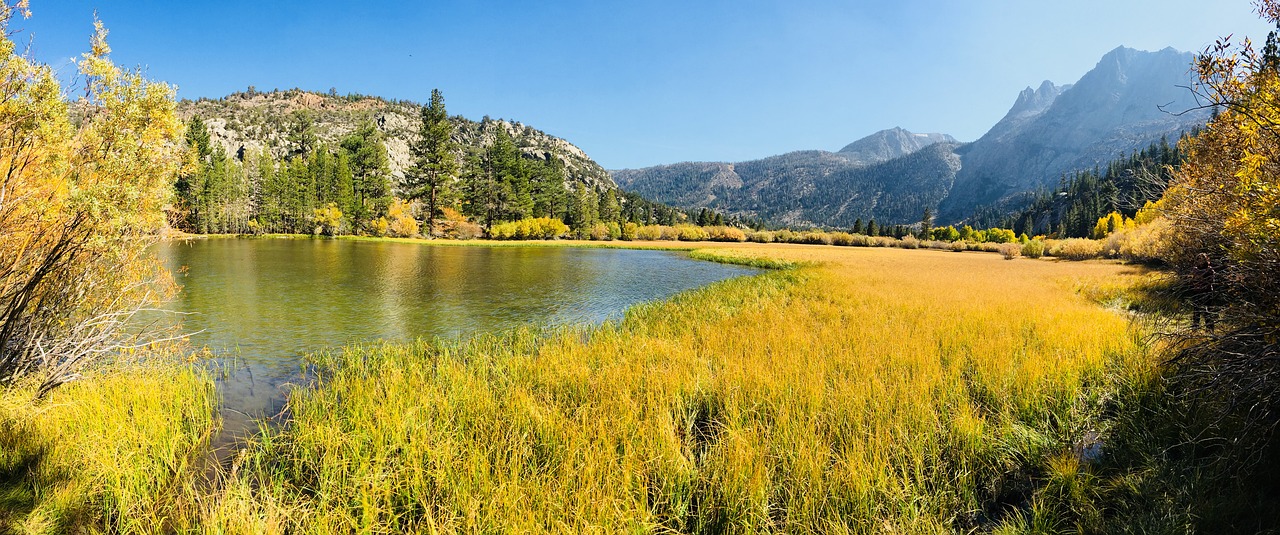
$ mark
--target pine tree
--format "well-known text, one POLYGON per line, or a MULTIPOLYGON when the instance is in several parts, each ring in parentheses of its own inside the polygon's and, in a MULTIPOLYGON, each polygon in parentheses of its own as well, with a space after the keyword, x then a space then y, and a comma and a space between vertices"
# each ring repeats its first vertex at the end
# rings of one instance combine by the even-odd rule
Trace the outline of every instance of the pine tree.
POLYGON ((391 202, 391 193, 389 161, 381 135, 372 122, 366 120, 351 134, 342 141, 341 148, 348 155, 353 177, 355 200, 353 217, 355 221, 360 222, 384 215, 391 202))
POLYGON ((448 119, 442 94, 438 89, 432 89, 430 103, 422 108, 418 140, 411 147, 413 164, 405 173, 405 187, 409 198, 424 201, 424 212, 425 234, 430 235, 434 228, 434 223, 443 208, 449 204, 452 196, 452 185, 456 180, 459 168, 455 153, 457 149, 452 139, 453 125, 448 119))

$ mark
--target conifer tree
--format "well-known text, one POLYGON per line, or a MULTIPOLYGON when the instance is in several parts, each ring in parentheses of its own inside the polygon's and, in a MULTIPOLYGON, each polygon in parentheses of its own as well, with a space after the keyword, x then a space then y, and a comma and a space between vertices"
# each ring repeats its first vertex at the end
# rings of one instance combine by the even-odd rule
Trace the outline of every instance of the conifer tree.
POLYGON ((358 222, 384 215, 391 202, 391 193, 389 161, 381 134, 371 121, 366 120, 354 132, 342 140, 341 147, 348 156, 352 172, 355 197, 353 218, 358 222))
POLYGON ((430 235, 434 228, 434 223, 443 208, 449 204, 452 196, 452 185, 456 180, 459 169, 455 153, 457 149, 452 139, 453 125, 449 120, 441 91, 433 88, 429 104, 421 109, 421 121, 418 140, 411 146, 413 164, 405 173, 405 188, 410 199, 421 200, 424 204, 425 234, 430 235))

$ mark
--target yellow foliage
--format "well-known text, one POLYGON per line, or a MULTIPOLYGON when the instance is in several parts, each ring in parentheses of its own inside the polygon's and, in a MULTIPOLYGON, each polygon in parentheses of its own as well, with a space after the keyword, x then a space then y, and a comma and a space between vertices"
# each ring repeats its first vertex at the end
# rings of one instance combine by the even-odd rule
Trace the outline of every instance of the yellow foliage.
POLYGON ((369 226, 370 233, 374 236, 382 237, 387 235, 389 228, 389 221, 384 217, 380 217, 370 221, 369 226))
POLYGON ((420 228, 418 222, 412 215, 412 209, 409 203, 400 199, 395 199, 388 212, 389 223, 387 234, 394 237, 412 237, 418 234, 420 228))
POLYGON ((313 219, 315 226, 315 234, 320 234, 328 236, 332 236, 340 233, 343 215, 335 203, 329 203, 326 207, 320 208, 314 210, 313 219))
POLYGON ((182 125, 176 117, 173 87, 145 80, 139 73, 122 71, 108 59, 104 28, 97 23, 91 51, 77 62, 85 93, 73 106, 81 119, 74 127, 53 70, 18 55, 7 26, 14 13, 7 5, 0 11, 0 134, 6 141, 0 145, 0 309, 7 309, 0 341, 0 383, 40 370, 48 374, 46 387, 75 377, 75 370, 85 362, 106 355, 124 336, 121 327, 131 311, 163 300, 172 289, 163 268, 145 251, 165 222, 162 208, 185 157, 180 145, 182 125), (38 355, 27 351, 37 343, 42 349, 38 355))

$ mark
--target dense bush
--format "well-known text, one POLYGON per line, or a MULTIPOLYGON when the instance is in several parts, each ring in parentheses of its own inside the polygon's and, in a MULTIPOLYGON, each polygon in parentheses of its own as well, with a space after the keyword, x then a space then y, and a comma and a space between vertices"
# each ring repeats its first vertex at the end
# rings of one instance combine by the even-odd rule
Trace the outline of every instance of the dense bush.
POLYGON ((683 225, 676 227, 678 231, 678 239, 681 241, 705 241, 710 235, 701 227, 690 225, 683 225))
POLYGON ((1005 260, 1010 260, 1016 259, 1022 256, 1023 245, 1016 243, 1005 243, 1000 245, 998 250, 1005 260))
POLYGON ((662 239, 663 232, 661 226, 655 225, 647 225, 636 228, 635 239, 649 241, 653 241, 662 239))
POLYGON ((568 226, 558 219, 544 217, 524 219, 519 221, 497 224, 492 227, 489 232, 489 238, 504 240, 548 240, 562 237, 569 232, 568 226))
POLYGON ((1021 250, 1021 255, 1031 258, 1039 258, 1043 256, 1047 247, 1043 240, 1033 239, 1022 245, 1021 250))
POLYGON ((1097 258, 1102 254, 1102 242, 1085 238, 1070 238, 1072 239, 1062 240, 1053 245, 1050 249, 1049 254, 1055 257, 1071 260, 1083 260, 1097 258))
POLYGON ((704 227, 708 235, 708 239, 712 241, 725 242, 744 242, 747 238, 745 233, 738 228, 725 226, 704 227))

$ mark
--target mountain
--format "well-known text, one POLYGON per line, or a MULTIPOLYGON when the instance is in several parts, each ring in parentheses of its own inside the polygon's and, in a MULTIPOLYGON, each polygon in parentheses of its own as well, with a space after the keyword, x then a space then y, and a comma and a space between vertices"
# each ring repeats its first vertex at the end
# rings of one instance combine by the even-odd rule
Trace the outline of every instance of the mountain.
MULTIPOLYGON (((282 158, 290 149, 289 134, 307 120, 312 121, 313 133, 319 142, 333 146, 365 120, 372 121, 384 135, 393 176, 399 178, 411 162, 409 144, 417 135, 421 105, 407 101, 396 101, 359 95, 344 96, 319 94, 295 89, 282 91, 258 92, 251 89, 218 99, 182 100, 178 106, 179 116, 185 120, 197 115, 204 121, 213 141, 229 154, 243 157, 248 153, 267 150, 282 158)), ((485 118, 478 122, 454 115, 451 119, 455 127, 454 139, 465 149, 474 150, 492 143, 498 129, 505 129, 526 157, 545 160, 554 155, 565 163, 566 181, 604 190, 617 189, 609 174, 578 147, 567 141, 518 122, 485 118)))
POLYGON ((913 133, 896 126, 895 128, 883 130, 854 142, 841 149, 838 153, 858 163, 871 164, 886 161, 913 153, 927 146, 937 143, 957 143, 956 139, 947 134, 927 133, 913 133))
POLYGON ((1120 47, 1108 53, 1074 85, 1058 87, 1047 81, 1036 90, 1026 89, 1019 96, 1009 113, 982 137, 962 150, 962 168, 957 174, 953 191, 938 207, 941 221, 961 220, 981 206, 1001 201, 1010 195, 1027 192, 1058 181, 1063 174, 1102 165, 1160 140, 1206 124, 1209 112, 1205 110, 1178 115, 1173 114, 1198 107, 1188 89, 1193 55, 1168 48, 1153 53, 1120 47))
POLYGON ((795 152, 739 163, 711 162, 689 162, 638 169, 611 171, 612 177, 623 188, 666 203, 686 208, 709 208, 739 216, 762 219, 792 226, 848 226, 858 218, 862 220, 896 218, 905 210, 918 216, 926 206, 932 208, 946 195, 958 164, 955 139, 946 134, 914 134, 899 127, 881 131, 849 144, 838 152, 816 150, 795 152))
POLYGON ((731 214, 755 217, 786 225, 846 226, 857 218, 892 224, 917 222, 925 208, 935 209, 939 222, 952 223, 968 217, 981 207, 1005 204, 1057 181, 1065 174, 1100 166, 1162 140, 1206 124, 1208 111, 1181 112, 1197 108, 1188 90, 1193 55, 1168 48, 1152 53, 1120 47, 1104 55, 1095 67, 1074 84, 1058 86, 1048 81, 1021 91, 1006 115, 978 140, 964 145, 943 134, 914 134, 896 127, 853 142, 837 152, 802 151, 741 163, 695 162, 611 172, 621 186, 661 201, 688 208, 709 207, 731 214))

